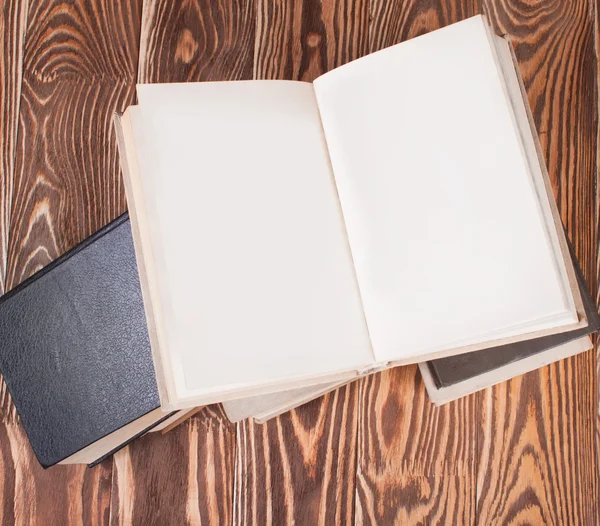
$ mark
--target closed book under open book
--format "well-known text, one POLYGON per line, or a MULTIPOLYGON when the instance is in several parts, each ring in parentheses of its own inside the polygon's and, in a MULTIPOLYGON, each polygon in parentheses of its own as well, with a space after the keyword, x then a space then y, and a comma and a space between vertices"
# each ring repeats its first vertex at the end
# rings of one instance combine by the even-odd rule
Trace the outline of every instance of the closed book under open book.
POLYGON ((44 468, 59 463, 95 463, 168 417, 160 407, 129 223, 126 214, 117 219, 0 298, 0 369, 36 456, 44 468))

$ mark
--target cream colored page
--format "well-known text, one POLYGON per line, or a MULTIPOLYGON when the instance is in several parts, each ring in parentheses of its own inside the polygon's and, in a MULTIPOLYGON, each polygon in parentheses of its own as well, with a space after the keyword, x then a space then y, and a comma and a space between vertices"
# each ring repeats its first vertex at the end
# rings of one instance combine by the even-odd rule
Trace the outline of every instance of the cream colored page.
POLYGON ((477 17, 387 49, 351 63, 319 77, 314 84, 346 224, 375 355, 379 361, 404 359, 458 346, 578 321, 567 289, 557 267, 531 179, 486 36, 483 18, 477 17))
POLYGON ((148 222, 167 338, 180 397, 214 391, 216 400, 220 389, 355 369, 374 361, 312 85, 298 82, 257 81, 253 82, 200 83, 138 86, 141 121, 134 133, 143 134, 148 148, 136 154, 147 157, 141 177, 146 212, 154 218, 148 222))

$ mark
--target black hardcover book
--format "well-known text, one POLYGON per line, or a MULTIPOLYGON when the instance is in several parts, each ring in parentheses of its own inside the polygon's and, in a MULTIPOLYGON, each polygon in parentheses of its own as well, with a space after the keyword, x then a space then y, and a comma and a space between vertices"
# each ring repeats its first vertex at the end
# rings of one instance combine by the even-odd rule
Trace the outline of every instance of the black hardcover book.
POLYGON ((129 221, 126 213, 0 298, 0 368, 36 456, 44 468, 58 463, 97 463, 169 416, 161 412, 129 221))
POLYGON ((600 331, 600 318, 594 301, 590 294, 584 277, 574 257, 575 269, 588 323, 587 327, 571 331, 520 342, 495 348, 491 348, 469 353, 428 361, 427 365, 437 388, 447 388, 527 358, 563 345, 596 332, 600 331))

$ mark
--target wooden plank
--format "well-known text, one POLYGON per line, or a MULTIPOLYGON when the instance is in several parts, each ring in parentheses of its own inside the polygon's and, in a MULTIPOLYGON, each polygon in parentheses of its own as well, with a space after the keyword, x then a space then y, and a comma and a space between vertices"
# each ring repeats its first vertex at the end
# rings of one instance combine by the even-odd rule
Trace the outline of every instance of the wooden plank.
MULTIPOLYGON (((4 2, 0 8, 0 295, 5 291, 6 268, 7 264, 9 228, 12 199, 14 172, 14 166, 17 138, 19 107, 22 78, 23 45, 26 28, 26 23, 28 2, 24 0, 10 2, 4 2)), ((12 417, 10 396, 4 383, 0 378, 0 422, 12 417)))
POLYGON ((81 524, 103 525, 108 523, 110 503, 111 471, 111 459, 91 469, 84 466, 56 466, 43 471, 31 450, 23 429, 19 424, 1 424, 0 429, 0 524, 23 524, 44 526, 48 524, 75 525, 81 524))
MULTIPOLYGON (((228 421, 220 406, 209 406, 165 435, 152 434, 135 442, 115 456, 111 514, 111 524, 226 524, 232 522, 236 429, 228 421)), ((173 2, 169 0, 146 0, 143 11, 138 82, 160 82, 251 79, 254 42, 254 6, 252 1, 227 0, 216 3, 200 0, 173 2)))
POLYGON ((132 81, 111 80, 79 81, 57 79, 49 81, 39 80, 26 72, 23 84, 20 113, 21 119, 11 223, 7 285, 12 288, 126 210, 124 191, 120 179, 116 145, 111 127, 113 111, 123 109, 134 100, 134 87, 132 81))
MULTIPOLYGON (((479 433, 478 518, 480 524, 498 523, 591 524, 597 519, 598 467, 595 439, 597 404, 595 352, 588 352, 488 390, 482 398, 483 416, 479 433)), ((499 31, 509 34, 513 41, 563 220, 590 285, 594 286, 597 255, 596 211, 597 87, 593 21, 589 3, 583 0, 565 3, 557 0, 547 2, 496 0, 486 5, 492 21, 499 31)))
POLYGON ((369 47, 371 52, 379 50, 440 28, 480 13, 481 9, 479 0, 433 0, 429 2, 424 2, 417 0, 399 1, 371 0, 370 7, 369 47))
POLYGON ((27 1, 22 0, 15 2, 4 2, 0 9, 0 164, 0 293, 4 292, 5 284, 8 242, 8 230, 12 197, 15 152, 17 136, 20 94, 22 77, 23 43, 26 29, 27 1))
POLYGON ((112 113, 134 101, 134 86, 137 69, 137 43, 141 5, 140 0, 131 0, 117 4, 103 0, 68 2, 57 0, 31 0, 25 48, 23 83, 13 202, 10 225, 11 231, 8 252, 7 286, 12 287, 98 229, 125 210, 125 200, 120 179, 116 147, 111 124, 112 113))
MULTIPOLYGON (((354 481, 357 414, 357 385, 353 384, 262 425, 246 421, 238 424, 236 468, 235 524, 349 524, 353 522, 354 481)), ((261 0, 257 2, 254 77, 260 79, 312 80, 321 74, 366 53, 368 30, 368 4, 366 0, 330 0, 323 2, 311 0, 261 0)))
POLYGON ((146 0, 144 6, 140 52, 139 81, 143 83, 219 80, 239 80, 252 78, 255 20, 254 4, 252 0, 227 0, 216 2, 209 0, 191 0, 187 2, 174 2, 166 0, 146 0))
POLYGON ((234 523, 239 525, 288 524, 313 524, 317 525, 352 524, 354 513, 354 486, 356 463, 357 383, 352 383, 321 398, 263 424, 257 424, 247 421, 238 424, 237 454, 236 459, 235 510, 234 523))
POLYGON ((313 0, 275 1, 259 0, 257 4, 257 21, 256 50, 254 64, 255 78, 311 81, 327 71, 360 57, 368 51, 368 0, 330 0, 323 2, 313 0))
POLYGON ((233 470, 235 455, 235 428, 217 408, 203 408, 199 413, 165 435, 158 434, 148 434, 115 455, 113 484, 111 504, 111 524, 232 524, 233 470))
POLYGON ((79 82, 106 79, 128 81, 136 80, 140 33, 141 0, 124 0, 117 3, 106 0, 30 0, 24 65, 25 75, 29 78, 33 77, 45 81, 60 79, 68 79, 79 82))
POLYGON ((394 369, 366 378, 361 385, 357 471, 356 524, 473 524, 475 520, 476 472, 474 452, 477 433, 477 405, 475 397, 470 396, 440 408, 433 406, 429 400, 416 366, 408 366, 394 369))
MULTIPOLYGON (((358 443, 356 515, 357 524, 474 524, 476 517, 476 468, 474 451, 477 432, 478 408, 475 397, 471 396, 440 408, 434 407, 429 401, 416 366, 387 371, 365 380, 361 388, 358 443)), ((432 2, 372 0, 369 39, 370 51, 376 51, 479 13, 475 2, 457 0, 432 2)))

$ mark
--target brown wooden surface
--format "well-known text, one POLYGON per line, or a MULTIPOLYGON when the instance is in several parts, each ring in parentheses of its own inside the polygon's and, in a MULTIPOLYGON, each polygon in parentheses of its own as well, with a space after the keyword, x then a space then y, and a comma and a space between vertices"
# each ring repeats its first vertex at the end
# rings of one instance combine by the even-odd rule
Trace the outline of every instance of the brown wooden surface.
MULTIPOLYGON (((0 293, 5 291, 9 231, 14 173, 14 165, 17 137, 20 96, 22 80, 23 60, 23 44, 26 31, 27 0, 11 2, 5 2, 0 9, 0 194, 0 293)), ((3 381, 0 388, 0 419, 4 419, 6 411, 10 413, 11 401, 3 381)))
MULTIPOLYGON (((563 219, 592 290, 598 290, 597 93, 598 5, 586 0, 450 0, 9 0, 0 7, 0 290, 8 290, 123 211, 126 205, 109 117, 135 100, 135 81, 154 82, 264 78, 309 80, 345 62, 485 10, 498 31, 508 33, 513 41, 563 219)), ((93 469, 76 466, 41 469, 36 462, 3 387, 0 433, 0 524, 8 524, 392 524, 597 524, 600 468, 597 451, 599 430, 596 354, 588 352, 438 409, 430 404, 415 366, 385 372, 341 389, 265 425, 228 423, 219 406, 208 407, 168 434, 146 436, 93 469)))

